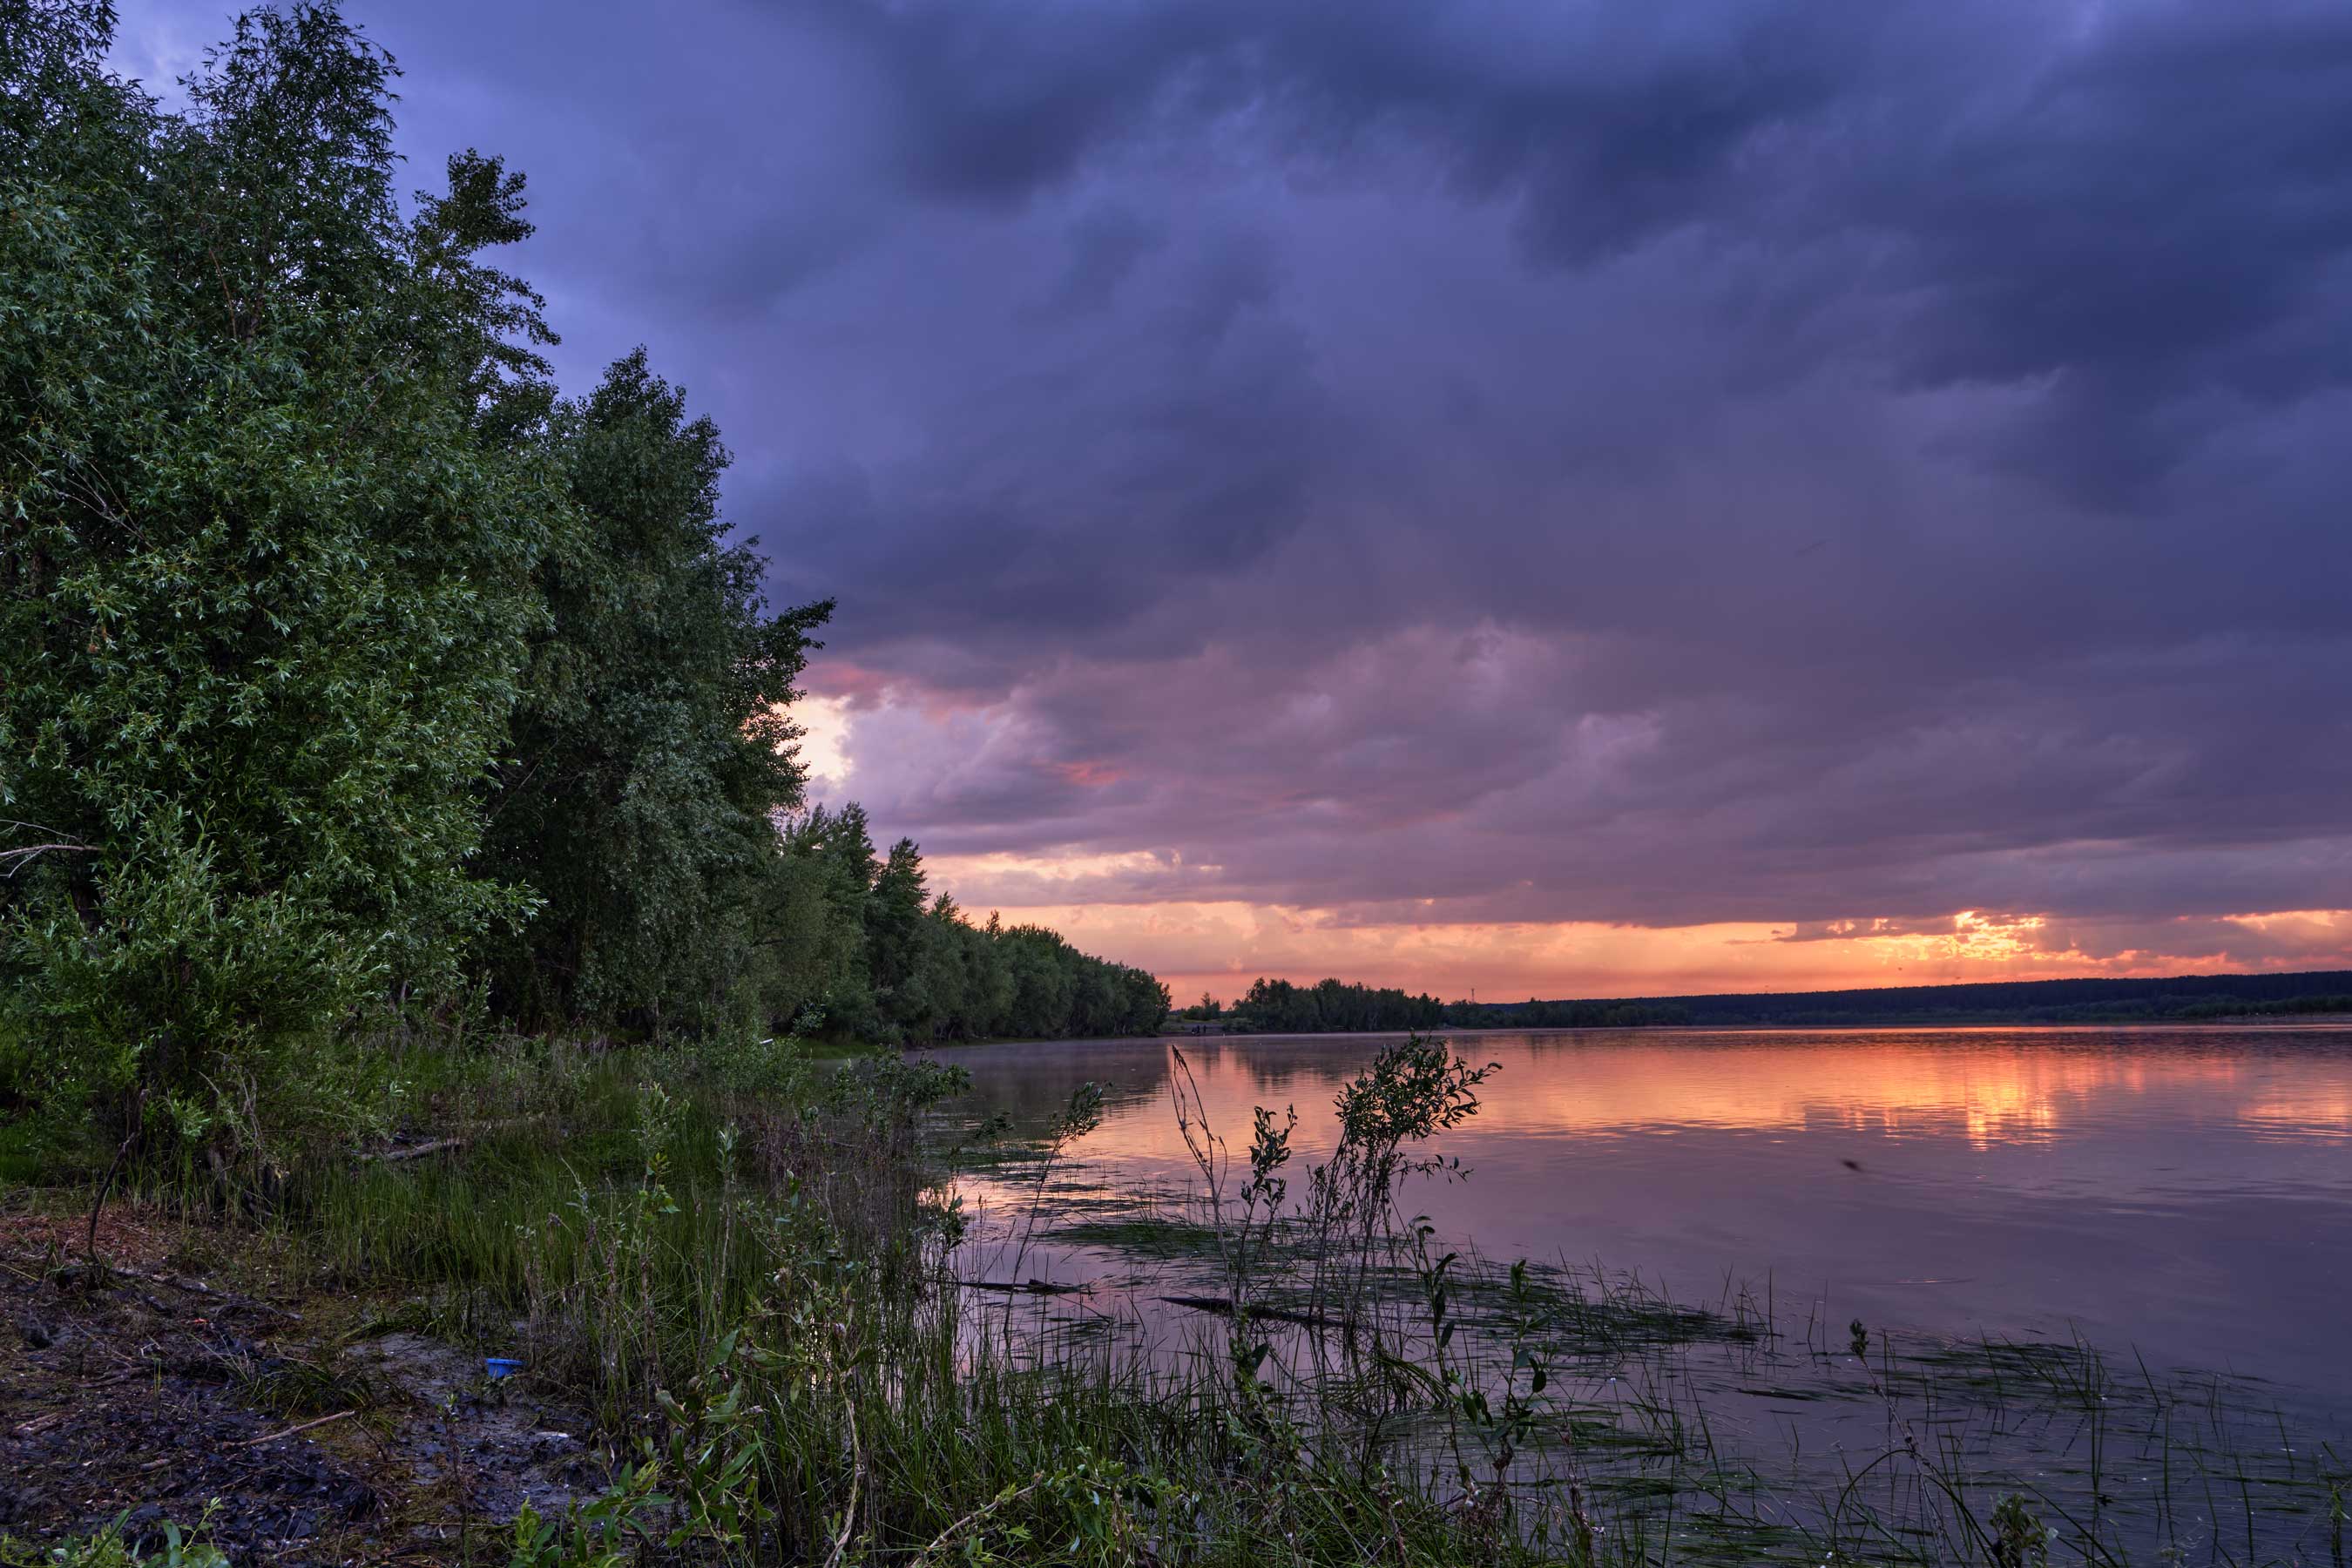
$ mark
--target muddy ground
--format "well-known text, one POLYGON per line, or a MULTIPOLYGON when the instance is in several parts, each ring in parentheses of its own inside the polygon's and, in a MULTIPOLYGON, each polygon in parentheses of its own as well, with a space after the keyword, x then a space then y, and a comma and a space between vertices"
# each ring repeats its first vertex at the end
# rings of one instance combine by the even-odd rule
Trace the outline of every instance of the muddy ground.
POLYGON ((424 1314, 400 1302, 365 1303, 271 1278, 267 1268, 215 1268, 204 1234, 116 1207, 101 1215, 91 1268, 83 1216, 0 1215, 0 1537, 41 1543, 95 1533, 120 1517, 134 1543, 159 1543, 165 1521, 190 1527, 212 1510, 208 1538, 237 1563, 313 1564, 460 1562, 470 1531, 475 1561, 502 1561, 485 1535, 509 1522, 526 1500, 543 1515, 601 1486, 610 1471, 579 1415, 534 1394, 526 1378, 491 1382, 479 1357, 419 1332, 424 1314))

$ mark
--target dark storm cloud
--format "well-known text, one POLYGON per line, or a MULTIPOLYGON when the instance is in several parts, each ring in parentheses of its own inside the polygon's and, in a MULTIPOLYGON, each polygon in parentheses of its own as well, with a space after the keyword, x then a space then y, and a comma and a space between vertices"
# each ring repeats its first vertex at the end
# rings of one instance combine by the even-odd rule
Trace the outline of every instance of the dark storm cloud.
POLYGON ((1450 177, 1474 196, 1517 187, 1532 195, 1531 241, 1563 257, 1596 254, 1651 230, 1685 225, 1722 184, 1729 159, 1758 130, 1824 105, 1869 44, 1879 8, 1850 4, 1714 6, 1701 18, 1662 20, 1635 11, 1486 4, 1438 6, 1392 0, 1344 6, 1196 0, 1190 4, 1122 7, 940 5, 838 11, 904 90, 903 144, 915 183, 938 194, 1012 202, 1071 176, 1105 145, 1144 139, 1186 140, 1224 118, 1246 116, 1276 157, 1346 161, 1360 151, 1377 161, 1383 133, 1435 144, 1450 177))
POLYGON ((2013 457, 2092 498, 2122 500, 2199 431, 2177 402, 2220 389, 2268 404, 2341 382, 2352 362, 2352 331, 2323 289, 2352 233, 2352 13, 2330 5, 1938 7, 1803 3, 1724 5, 1663 16, 1647 7, 1196 3, 1099 8, 969 4, 838 12, 897 94, 897 140, 918 189, 1014 204, 1123 149, 1220 132, 1248 137, 1265 160, 1377 184, 1406 148, 1422 151, 1464 196, 1506 201, 1530 254, 1565 266, 1599 260, 1667 230, 1695 226, 1789 248, 1853 231, 1885 250, 1871 264, 1916 294, 1916 316, 1892 359, 1916 384, 2053 378, 2043 417, 2009 436, 2013 457))
MULTIPOLYGON (((770 551, 777 595, 843 601, 817 686, 854 695, 851 788, 935 852, 1127 855, 1082 887, 1105 898, 1227 897, 1347 910, 1346 920, 1934 920, 1967 907, 2108 920, 2352 904, 2344 780, 2352 774, 2352 14, 2336 3, 1879 5, 1762 0, 1689 6, 1164 0, 778 5, 497 6, 352 3, 408 68, 402 141, 424 174, 451 147, 479 143, 529 170, 543 229, 523 266, 550 294, 574 384, 638 340, 719 419, 738 454, 731 514, 770 551)), ((145 69, 217 32, 213 8, 127 4, 124 63, 145 69)), ((967 900, 1013 899, 1029 886, 1012 871, 967 900)))

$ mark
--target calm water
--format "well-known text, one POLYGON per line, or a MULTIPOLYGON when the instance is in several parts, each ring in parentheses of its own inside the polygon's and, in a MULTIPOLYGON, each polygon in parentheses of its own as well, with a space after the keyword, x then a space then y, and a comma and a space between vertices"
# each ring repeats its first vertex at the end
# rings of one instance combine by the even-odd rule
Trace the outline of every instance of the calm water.
MULTIPOLYGON (((2337 1412, 2352 1410, 2352 1360, 2344 1330, 2352 1298, 2352 1029, 2339 1026, 1759 1032, 1652 1031, 1456 1035, 1460 1053, 1500 1064, 1475 1121, 1443 1145, 1474 1173, 1459 1184, 1421 1184, 1411 1205, 1492 1258, 1597 1263, 1662 1283, 1679 1300, 1709 1304, 1735 1281, 1774 1295, 1783 1318, 1811 1312, 1962 1336, 2085 1339, 2119 1354, 2271 1380, 2337 1412)), ((1056 1183, 1098 1205, 1198 1185, 1169 1107, 1169 1045, 1124 1041, 986 1047, 961 1053, 983 1105, 1035 1127, 1088 1078, 1108 1085, 1110 1110, 1056 1183)), ((1217 1131, 1244 1143, 1253 1105, 1298 1109, 1297 1150, 1310 1160, 1328 1147, 1330 1097, 1378 1048, 1378 1036, 1183 1042, 1217 1131)), ((1084 1280, 1112 1260, 1049 1245, 1028 1254, 1025 1271, 1084 1280)), ((1027 1202, 1025 1187, 975 1181, 970 1194, 1002 1215, 1027 1202)))

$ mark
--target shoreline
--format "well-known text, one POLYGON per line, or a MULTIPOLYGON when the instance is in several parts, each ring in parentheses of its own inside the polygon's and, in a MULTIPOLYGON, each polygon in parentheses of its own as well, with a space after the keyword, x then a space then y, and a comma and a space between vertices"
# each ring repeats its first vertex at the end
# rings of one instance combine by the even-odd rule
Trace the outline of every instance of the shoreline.
MULTIPOLYGON (((705 1549, 767 1561, 826 1561, 846 1519, 882 1561, 914 1562, 940 1537, 1003 1562, 1024 1541, 1108 1531, 1122 1553, 1181 1517, 1183 1548, 1158 1561, 1232 1568, 1275 1554, 1319 1568, 1360 1561, 1363 1521, 1392 1521, 1406 1562, 1624 1568, 1658 1562, 1852 1559, 1884 1527, 1922 1532, 1951 1562, 2008 1500, 2055 1528, 2105 1494, 2089 1544, 2116 1556, 2165 1531, 2200 1549, 2218 1521, 2168 1511, 2140 1479, 2083 1474, 2067 1434, 2084 1423, 2193 1477, 2221 1464, 2263 1540, 2282 1541, 2326 1478, 2297 1457, 2320 1451, 2235 1380, 2145 1369, 2078 1341, 2015 1342, 1833 1319, 1764 1279, 1685 1304, 1629 1275, 1479 1258, 1469 1241, 1439 1258, 1382 1185, 1369 1232, 1317 1221, 1302 1179, 1277 1226, 1183 1212, 1150 1226, 1111 1218, 1081 1178, 1044 1230, 1164 1270, 1150 1289, 1187 1313, 1201 1361, 1122 1360, 1118 1307, 1026 1282, 961 1247, 945 1184, 958 1169, 1004 1169, 1042 1201, 1087 1107, 1029 1139, 990 1143, 955 1100, 970 1081, 959 1067, 877 1054, 766 1088, 718 1079, 674 1055, 540 1045, 505 1058, 415 1054, 403 1064, 419 1085, 397 1140, 292 1150, 283 1188, 255 1213, 166 1184, 99 1211, 97 1269, 85 1263, 89 1183, 29 1189, 0 1228, 14 1339, 0 1342, 0 1468, 13 1488, 0 1530, 86 1540, 126 1514, 126 1542, 200 1522, 239 1561, 488 1558, 541 1521, 616 1551, 688 1526, 705 1549), (1842 1432, 1861 1462, 1907 1475, 1906 1500, 1843 1499, 1801 1462, 1836 1459, 1842 1432), (1401 1376, 1396 1413, 1367 1412, 1351 1393, 1370 1374, 1401 1376), (1438 1437, 1475 1458, 1480 1512, 1431 1446, 1438 1437), (1384 1358, 1327 1379, 1318 1358, 1359 1355, 1377 1322, 1384 1358), (1947 1447, 1913 1450, 1901 1428, 1933 1418, 1947 1447), (1246 1483, 1273 1467, 1297 1479, 1276 1494, 1246 1483), (1783 1417, 1808 1434, 1783 1453, 1783 1417)), ((1456 1057, 1442 1076, 1469 1097, 1392 1104, 1409 1131, 1475 1112, 1476 1070, 1456 1057)))

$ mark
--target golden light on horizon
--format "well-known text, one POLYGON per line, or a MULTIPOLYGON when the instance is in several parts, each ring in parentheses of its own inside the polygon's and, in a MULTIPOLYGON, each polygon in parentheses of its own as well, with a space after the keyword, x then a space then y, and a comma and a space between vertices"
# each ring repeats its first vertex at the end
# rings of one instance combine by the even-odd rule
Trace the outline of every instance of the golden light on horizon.
POLYGON ((1006 919, 1049 924, 1092 951, 1152 970, 1182 1003, 1206 992, 1230 1004, 1258 976, 1307 984, 1328 976, 1456 999, 1509 1000, 1823 990, 2025 979, 2141 977, 2226 970, 2308 970, 2352 967, 2352 910, 2226 916, 2221 921, 2153 921, 2113 927, 1969 909, 1936 921, 1862 920, 1819 924, 1739 922, 1658 927, 1589 922, 1462 922, 1363 916, 1345 910, 1172 897, 1140 902, 1087 896, 1133 879, 1180 889, 1192 878, 1213 883, 1219 868, 1136 855, 972 857, 934 862, 935 879, 971 909, 1001 908, 1006 919), (2263 955, 2252 962, 2214 934, 2236 931, 2263 955))

